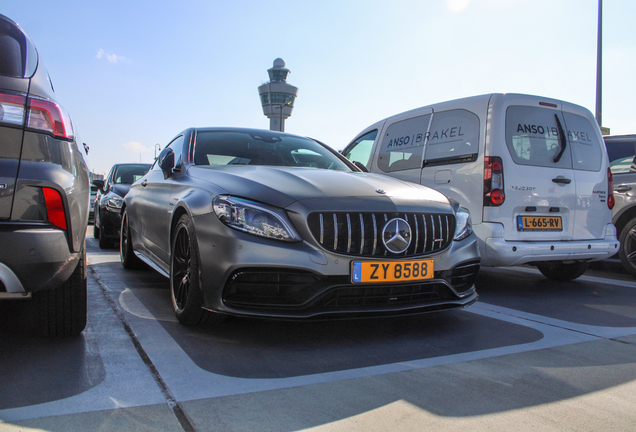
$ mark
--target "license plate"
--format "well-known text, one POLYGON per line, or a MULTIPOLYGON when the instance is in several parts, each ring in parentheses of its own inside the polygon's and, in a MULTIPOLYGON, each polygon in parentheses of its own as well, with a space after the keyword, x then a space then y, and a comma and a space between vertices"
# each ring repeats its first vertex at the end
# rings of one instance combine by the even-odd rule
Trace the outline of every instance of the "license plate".
POLYGON ((434 277, 434 260, 430 259, 426 260, 390 261, 374 261, 352 262, 351 267, 351 283, 357 283, 397 282, 403 282, 430 279, 434 277))
POLYGON ((563 229, 561 216, 517 216, 518 226, 518 231, 562 231, 563 229))

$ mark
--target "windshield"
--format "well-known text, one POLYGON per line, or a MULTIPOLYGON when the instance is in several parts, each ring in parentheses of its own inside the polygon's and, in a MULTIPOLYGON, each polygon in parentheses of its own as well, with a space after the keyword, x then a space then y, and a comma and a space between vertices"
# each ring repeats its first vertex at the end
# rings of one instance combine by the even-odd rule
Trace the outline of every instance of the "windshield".
POLYGON ((200 131, 197 135, 194 154, 194 165, 260 165, 328 169, 347 171, 353 171, 350 167, 336 155, 334 151, 311 139, 265 131, 200 131))
POLYGON ((130 165, 124 165, 117 167, 113 177, 113 184, 131 184, 143 177, 149 169, 151 165, 149 164, 132 164, 130 165))

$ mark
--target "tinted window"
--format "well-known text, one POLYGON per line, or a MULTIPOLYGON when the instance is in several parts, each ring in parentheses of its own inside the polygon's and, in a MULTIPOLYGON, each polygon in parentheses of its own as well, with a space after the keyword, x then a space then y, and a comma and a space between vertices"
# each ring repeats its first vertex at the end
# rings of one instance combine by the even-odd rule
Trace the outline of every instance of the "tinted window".
POLYGON ((373 145, 377 136, 378 131, 374 130, 364 135, 356 140, 345 149, 345 157, 352 161, 360 162, 366 167, 368 168, 373 145))
POLYGON ((382 138, 382 142, 380 148, 378 162, 378 167, 385 172, 392 172, 415 168, 421 168, 426 135, 431 117, 430 114, 413 118, 395 123, 389 126, 386 133, 382 138))
POLYGON ((569 113, 563 113, 566 125, 569 145, 572 157, 573 168, 577 170, 594 171, 600 170, 602 159, 602 147, 599 141, 597 131, 597 126, 585 118, 580 116, 569 113))
POLYGON ((512 106, 507 109, 506 118, 506 142, 511 155, 516 164, 548 167, 571 168, 580 170, 599 171, 602 160, 601 146, 598 140, 595 127, 586 118, 552 109, 521 106, 512 106), (561 152, 563 145, 567 146, 556 163, 555 160, 561 152), (564 142, 563 132, 568 139, 564 142))
POLYGON ((628 139, 606 139, 606 147, 610 162, 611 171, 615 174, 636 171, 635 157, 636 151, 636 138, 632 140, 628 139))
POLYGON ((447 159, 449 163, 455 163, 460 161, 469 155, 477 155, 479 148, 479 117, 473 113, 465 110, 453 110, 444 112, 434 113, 428 137, 425 155, 425 160, 428 162, 447 159))
POLYGON ((194 151, 194 165, 263 165, 331 169, 351 171, 348 165, 337 156, 334 151, 323 146, 316 141, 300 137, 265 131, 246 131, 221 130, 217 131, 198 131, 194 151))
POLYGON ((113 176, 112 180, 114 184, 131 184, 143 177, 150 167, 150 164, 133 164, 129 165, 124 165, 116 167, 113 176))
POLYGON ((30 77, 35 71, 37 64, 37 54, 34 47, 27 37, 13 24, 0 18, 0 75, 16 77, 30 77))
POLYGON ((565 122, 560 111, 533 107, 519 106, 512 106, 507 109, 506 116, 506 144, 515 163, 523 165, 529 165, 547 167, 571 168, 572 164, 569 150, 565 151, 557 163, 553 162, 561 150, 563 137, 560 133, 559 124, 565 134, 565 122))

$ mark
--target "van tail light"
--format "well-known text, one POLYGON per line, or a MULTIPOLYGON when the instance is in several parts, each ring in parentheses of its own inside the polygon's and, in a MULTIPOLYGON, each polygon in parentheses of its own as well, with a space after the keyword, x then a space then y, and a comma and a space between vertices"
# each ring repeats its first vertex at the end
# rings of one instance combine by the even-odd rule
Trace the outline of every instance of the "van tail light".
POLYGON ((63 230, 67 230, 66 219, 62 198, 60 194, 57 190, 50 188, 42 188, 46 206, 48 220, 56 226, 63 230))
POLYGON ((483 206, 501 206, 505 200, 503 170, 503 165, 501 157, 485 157, 484 168, 484 185, 483 206))
POLYGON ((608 207, 610 210, 614 208, 615 202, 615 198, 613 194, 614 190, 613 183, 613 175, 609 167, 607 173, 608 181, 608 194, 607 203, 608 207))
POLYGON ((66 111, 56 103, 42 99, 30 97, 28 111, 27 128, 40 130, 48 132, 57 137, 72 140, 74 137, 74 132, 70 118, 66 111))

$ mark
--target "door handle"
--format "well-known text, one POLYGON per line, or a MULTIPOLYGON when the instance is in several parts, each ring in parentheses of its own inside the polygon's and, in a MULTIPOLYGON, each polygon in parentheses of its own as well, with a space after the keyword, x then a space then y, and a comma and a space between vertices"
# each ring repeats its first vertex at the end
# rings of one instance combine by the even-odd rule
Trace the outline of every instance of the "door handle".
POLYGON ((559 177, 552 179, 552 182, 562 185, 561 184, 565 185, 571 183, 571 179, 569 179, 562 177, 559 177))
POLYGON ((626 192, 632 190, 632 187, 625 184, 623 184, 616 186, 614 189, 615 192, 626 192))

